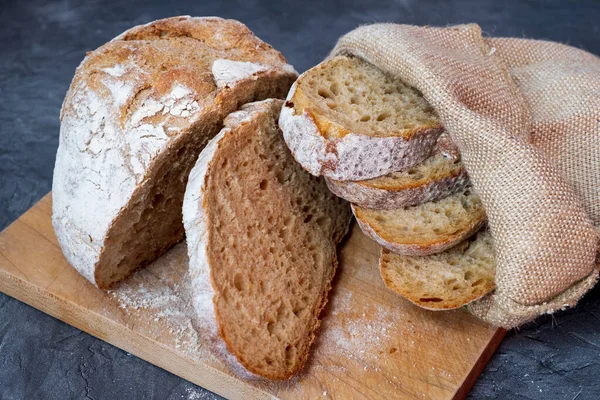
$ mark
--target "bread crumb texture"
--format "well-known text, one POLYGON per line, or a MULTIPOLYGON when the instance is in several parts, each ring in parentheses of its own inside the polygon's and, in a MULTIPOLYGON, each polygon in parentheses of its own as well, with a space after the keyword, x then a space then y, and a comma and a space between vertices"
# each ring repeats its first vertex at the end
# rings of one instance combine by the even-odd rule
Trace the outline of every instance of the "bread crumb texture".
POLYGON ((486 295, 495 288, 495 279, 496 263, 494 254, 492 237, 488 230, 484 229, 476 235, 452 248, 441 253, 427 256, 406 256, 394 253, 384 248, 380 258, 380 272, 386 286, 415 304, 424 308, 435 310, 459 308, 486 295))
MULTIPOLYGON (((327 188, 323 179, 312 176, 295 163, 277 125, 277 120, 282 103, 276 99, 246 105, 226 118, 224 129, 204 151, 192 173, 184 206, 184 216, 190 252, 190 267, 196 280, 208 280, 206 269, 210 267, 210 278, 214 292, 214 308, 220 333, 230 350, 247 369, 256 374, 272 379, 287 379, 299 370, 306 360, 320 322, 319 315, 327 300, 327 295, 337 265, 336 246, 346 232, 351 216, 348 203, 332 194, 327 188)), ((193 287, 201 289, 203 284, 199 282, 193 287)), ((207 300, 203 292, 198 297, 207 300)), ((206 310, 201 303, 198 308, 206 310)))
POLYGON ((477 231, 484 223, 486 219, 485 211, 479 197, 474 191, 472 187, 467 187, 461 191, 439 200, 393 210, 377 210, 367 209, 353 205, 353 211, 363 231, 369 235, 389 250, 409 255, 426 255, 442 251, 462 241, 477 231))
POLYGON ((296 112, 300 113, 309 108, 319 126, 323 127, 322 133, 328 138, 342 137, 349 132, 376 137, 398 136, 408 138, 417 131, 440 127, 440 122, 434 110, 426 101, 420 92, 363 60, 344 56, 338 56, 310 70, 299 79, 294 100, 296 112))

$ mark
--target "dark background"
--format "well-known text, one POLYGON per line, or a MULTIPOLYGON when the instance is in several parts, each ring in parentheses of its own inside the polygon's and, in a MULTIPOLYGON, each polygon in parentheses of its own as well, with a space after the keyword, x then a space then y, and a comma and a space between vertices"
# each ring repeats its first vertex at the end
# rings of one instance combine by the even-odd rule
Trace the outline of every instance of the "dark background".
MULTIPOLYGON (((260 37, 282 52, 300 73, 324 58, 339 36, 361 24, 384 22, 438 25, 477 22, 488 35, 524 37, 560 41, 600 55, 600 1, 421 1, 413 0, 346 2, 241 0, 217 1, 35 1, 9 2, 0 0, 0 229, 4 228, 50 190, 59 130, 59 109, 75 69, 84 55, 130 27, 164 17, 186 14, 198 16, 216 15, 241 20, 260 37)), ((0 293, 0 399, 213 399, 215 395, 0 293)), ((473 399, 600 399, 600 288, 596 288, 584 298, 576 309, 541 319, 508 335, 472 390, 473 399)))

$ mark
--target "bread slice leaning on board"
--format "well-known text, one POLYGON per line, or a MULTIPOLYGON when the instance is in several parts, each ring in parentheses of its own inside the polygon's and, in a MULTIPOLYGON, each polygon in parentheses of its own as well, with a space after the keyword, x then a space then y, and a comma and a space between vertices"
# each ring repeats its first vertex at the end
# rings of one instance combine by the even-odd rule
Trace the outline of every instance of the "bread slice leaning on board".
POLYGON ((189 173, 205 143, 219 132, 223 119, 242 104, 259 99, 285 96, 297 75, 281 54, 259 39, 243 23, 219 18, 173 17, 133 28, 87 55, 77 70, 62 107, 60 140, 53 179, 53 225, 64 254, 70 263, 91 282, 102 289, 110 289, 138 268, 154 260, 184 237, 181 209, 185 187, 189 173))
POLYGON ((421 204, 426 202, 438 200, 459 191, 469 184, 469 179, 465 168, 460 159, 460 154, 457 147, 450 139, 448 133, 443 133, 438 139, 438 143, 431 156, 415 166, 372 179, 356 181, 339 181, 326 178, 327 185, 333 193, 361 207, 382 210, 389 210, 421 204))
POLYGON ((435 146, 437 138, 443 130, 439 120, 433 109, 416 89, 410 87, 361 59, 343 56, 339 56, 325 61, 302 74, 294 84, 288 95, 280 117, 280 124, 286 141, 296 160, 311 174, 338 180, 363 180, 377 177, 415 165, 428 157, 435 146))
POLYGON ((282 104, 281 100, 267 100, 243 106, 240 111, 230 114, 225 120, 225 127, 202 152, 187 184, 183 212, 190 262, 194 306, 200 318, 209 319, 239 362, 252 373, 271 379, 286 379, 301 369, 307 358, 320 323, 319 314, 325 305, 337 264, 336 246, 347 232, 351 217, 349 204, 331 193, 322 178, 313 177, 295 163, 277 125, 277 120, 282 104))
POLYGON ((487 229, 483 229, 471 238, 441 253, 421 257, 400 255, 383 248, 380 257, 380 272, 386 286, 415 304, 421 307, 432 310, 439 310, 459 308, 486 295, 495 288, 495 278, 496 262, 493 250, 493 243, 491 235, 487 229))
POLYGON ((458 244, 472 235, 480 229, 486 221, 486 214, 480 199, 470 186, 461 191, 439 200, 393 210, 374 210, 352 205, 353 212, 362 231, 387 249, 397 253, 407 255, 420 256, 438 253, 458 244))

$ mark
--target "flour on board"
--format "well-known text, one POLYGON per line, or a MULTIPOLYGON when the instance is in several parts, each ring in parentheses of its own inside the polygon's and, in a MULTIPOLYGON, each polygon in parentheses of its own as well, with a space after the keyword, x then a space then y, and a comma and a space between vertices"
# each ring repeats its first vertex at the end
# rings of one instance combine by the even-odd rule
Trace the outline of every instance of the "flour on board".
POLYGON ((110 296, 118 302, 120 308, 131 315, 130 321, 137 325, 143 320, 148 330, 148 334, 156 338, 165 338, 165 331, 172 335, 174 347, 189 355, 204 358, 209 357, 216 361, 209 350, 206 342, 203 338, 201 326, 197 326, 195 313, 191 303, 191 296, 189 281, 186 277, 188 264, 185 243, 180 243, 156 261, 144 269, 139 271, 123 283, 115 290, 109 292, 110 296))
POLYGON ((374 316, 371 309, 368 316, 357 302, 353 301, 353 293, 348 291, 339 293, 331 298, 331 318, 324 319, 321 335, 317 342, 315 350, 328 355, 338 354, 342 353, 345 357, 365 360, 376 358, 383 347, 387 347, 390 340, 390 333, 395 324, 395 318, 387 309, 382 307, 377 309, 374 316))
POLYGON ((119 285, 117 289, 108 293, 116 301, 121 309, 128 314, 127 323, 137 326, 143 325, 147 328, 146 334, 163 342, 165 337, 172 336, 172 345, 181 352, 202 361, 208 360, 219 365, 227 365, 231 371, 246 379, 254 380, 258 378, 244 369, 233 355, 227 351, 224 341, 218 336, 209 319, 197 313, 192 304, 191 280, 188 275, 188 261, 186 244, 183 242, 176 245, 160 258, 119 285))

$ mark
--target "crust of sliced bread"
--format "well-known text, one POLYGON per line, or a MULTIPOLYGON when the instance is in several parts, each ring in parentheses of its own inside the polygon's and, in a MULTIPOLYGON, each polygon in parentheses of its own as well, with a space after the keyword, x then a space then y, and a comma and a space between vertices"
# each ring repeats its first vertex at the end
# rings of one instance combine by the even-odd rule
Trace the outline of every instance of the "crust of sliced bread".
POLYGON ((484 296, 495 289, 495 272, 496 266, 491 235, 484 229, 471 238, 441 253, 427 256, 408 256, 396 254, 382 247, 379 266, 382 279, 388 288, 420 307, 432 310, 445 310, 458 308, 468 304, 484 296))
POLYGON ((291 88, 281 113, 279 122, 285 139, 295 158, 307 171, 316 176, 325 176, 332 179, 345 181, 370 179, 413 166, 426 158, 430 155, 438 137, 444 130, 439 122, 420 126, 410 130, 396 133, 390 131, 385 137, 366 132, 352 132, 347 128, 321 114, 318 105, 311 101, 301 87, 303 80, 308 80, 340 59, 347 59, 343 55, 334 59, 325 61, 302 74, 291 88))
POLYGON ((478 195, 470 188, 466 188, 460 192, 434 202, 430 202, 394 210, 374 210, 352 205, 353 212, 362 231, 388 250, 399 254, 415 256, 429 255, 441 252, 456 245, 469 237, 479 230, 486 223, 486 215, 478 195))
POLYGON ((109 289, 139 268, 163 254, 172 245, 184 238, 184 230, 181 221, 181 206, 188 174, 205 143, 219 131, 223 118, 244 103, 270 97, 284 97, 297 74, 281 54, 259 39, 245 26, 237 21, 211 18, 174 17, 133 28, 87 55, 77 70, 61 111, 61 129, 53 182, 53 225, 66 258, 88 280, 102 289, 109 289))
POLYGON ((367 180, 355 181, 339 181, 326 178, 327 185, 333 193, 363 208, 390 210, 416 205, 431 201, 435 201, 450 195, 466 187, 469 183, 469 178, 466 170, 460 160, 460 156, 456 157, 456 152, 443 151, 438 147, 432 156, 416 166, 381 177, 367 180))
POLYGON ((200 317, 206 319, 222 337, 228 349, 249 372, 270 379, 287 379, 300 370, 306 361, 320 322, 319 316, 325 305, 337 264, 336 246, 347 232, 351 216, 349 205, 329 192, 322 178, 312 177, 295 163, 284 142, 276 122, 282 103, 278 100, 267 100, 246 105, 225 119, 225 127, 202 152, 188 182, 183 209, 187 237, 194 305, 200 317))

